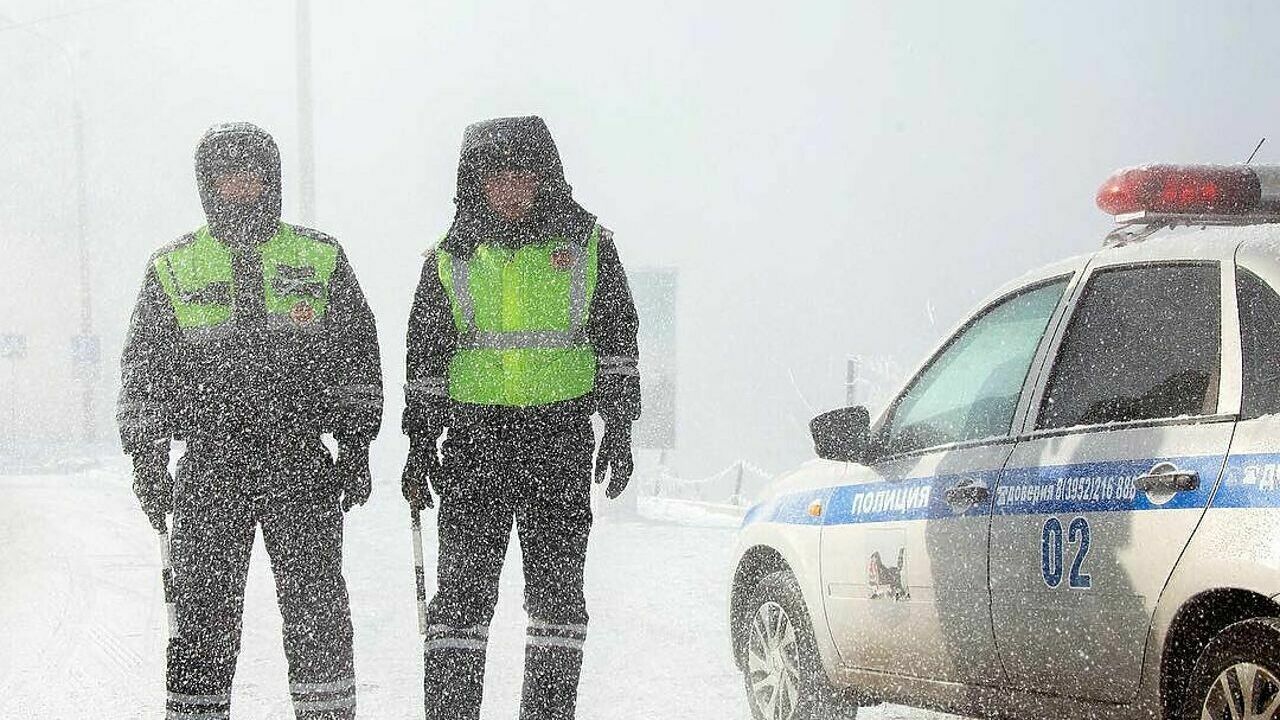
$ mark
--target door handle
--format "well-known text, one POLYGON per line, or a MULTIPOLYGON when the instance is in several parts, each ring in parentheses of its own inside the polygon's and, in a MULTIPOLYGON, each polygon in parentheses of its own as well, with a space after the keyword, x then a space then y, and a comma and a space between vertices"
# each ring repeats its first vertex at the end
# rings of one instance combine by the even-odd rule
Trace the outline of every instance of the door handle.
POLYGON ((990 490, 985 481, 977 479, 965 479, 947 488, 944 493, 947 504, 953 507, 967 507, 987 502, 991 496, 990 490))
POLYGON ((1173 464, 1168 462, 1160 462, 1145 474, 1135 479, 1135 486, 1138 491, 1150 493, 1173 493, 1198 490, 1200 483, 1198 471, 1180 470, 1173 464))

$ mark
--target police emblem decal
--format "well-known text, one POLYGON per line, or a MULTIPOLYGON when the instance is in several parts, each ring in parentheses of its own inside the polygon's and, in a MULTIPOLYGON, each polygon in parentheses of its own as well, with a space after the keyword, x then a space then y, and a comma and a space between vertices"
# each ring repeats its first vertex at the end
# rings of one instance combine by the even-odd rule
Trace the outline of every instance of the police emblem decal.
POLYGON ((290 311, 290 317, 295 324, 300 326, 311 324, 315 319, 315 312, 311 305, 305 301, 300 301, 294 305, 290 311))
POLYGON ((868 581, 871 592, 871 599, 889 598, 895 601, 905 600, 910 598, 905 575, 906 563, 906 557, 905 548, 898 548, 897 566, 889 567, 885 565, 879 551, 873 552, 868 561, 867 569, 868 581))
POLYGON ((555 269, 563 271, 569 269, 572 265, 574 261, 574 254, 572 248, 565 246, 556 249, 551 253, 550 260, 551 264, 555 269))

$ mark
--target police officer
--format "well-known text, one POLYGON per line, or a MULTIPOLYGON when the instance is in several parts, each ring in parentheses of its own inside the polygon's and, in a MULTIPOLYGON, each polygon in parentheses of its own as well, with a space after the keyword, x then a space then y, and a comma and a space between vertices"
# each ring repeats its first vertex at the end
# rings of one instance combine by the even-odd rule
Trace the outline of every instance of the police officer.
POLYGON ((632 472, 631 423, 640 415, 636 313, 611 234, 573 200, 552 135, 539 117, 517 117, 480 122, 466 129, 457 176, 456 215, 447 234, 427 257, 415 298, 408 334, 408 379, 403 427, 412 444, 403 477, 403 492, 414 508, 433 507, 432 489, 440 496, 438 590, 430 604, 424 653, 426 717, 467 720, 479 717, 489 624, 496 605, 500 571, 514 522, 522 550, 528 620, 521 719, 573 718, 588 617, 583 594, 583 571, 591 518, 589 498, 596 438, 589 417, 598 410, 606 425, 593 472, 598 483, 609 474, 608 497, 618 497, 632 472), (436 445, 446 428, 441 464, 436 445))
POLYGON ((281 174, 278 148, 266 131, 239 123, 210 128, 196 150, 196 175, 207 224, 155 253, 148 265, 123 354, 118 419, 123 446, 133 459, 136 493, 153 526, 163 532, 167 513, 173 512, 172 559, 177 624, 167 652, 167 718, 229 718, 231 687, 239 645, 245 581, 256 528, 260 525, 275 577, 294 708, 299 719, 354 718, 356 702, 348 596, 341 570, 342 512, 370 496, 369 445, 380 424, 382 402, 379 354, 373 318, 340 245, 321 232, 280 222, 281 174), (168 470, 170 440, 187 442, 173 481, 168 470), (320 439, 330 432, 340 445, 336 463, 320 439))

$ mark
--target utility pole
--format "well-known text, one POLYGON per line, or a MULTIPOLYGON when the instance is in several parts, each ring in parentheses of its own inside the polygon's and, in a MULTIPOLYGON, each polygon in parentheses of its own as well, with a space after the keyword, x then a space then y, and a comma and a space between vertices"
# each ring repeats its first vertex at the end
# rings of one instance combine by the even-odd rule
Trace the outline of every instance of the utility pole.
POLYGON ((846 367, 846 380, 845 384, 846 394, 846 407, 852 407, 858 405, 859 395, 857 386, 859 377, 859 365, 857 357, 848 357, 846 367))
MULTIPOLYGON (((86 444, 94 442, 97 436, 94 409, 94 396, 100 367, 100 340, 93 332, 91 277, 88 231, 88 199, 84 123, 79 87, 76 59, 68 46, 28 27, 28 34, 45 42, 57 49, 66 67, 70 87, 69 100, 71 120, 73 159, 75 170, 76 236, 79 318, 77 334, 71 338, 70 349, 75 375, 80 385, 81 427, 81 439, 86 444)), ((14 20, 0 13, 0 19, 12 25, 14 20)))
POLYGON ((100 341, 93 331, 91 278, 87 221, 87 186, 83 115, 78 94, 73 91, 72 108, 73 142, 76 172, 76 210, 80 319, 78 336, 73 340, 73 356, 81 387, 81 411, 82 439, 86 445, 96 441, 96 426, 94 410, 94 390, 97 384, 100 361, 100 341))
POLYGON ((314 116, 312 92, 312 56, 310 0, 296 0, 296 15, 297 127, 299 150, 299 222, 312 227, 315 223, 315 169, 314 146, 314 116))

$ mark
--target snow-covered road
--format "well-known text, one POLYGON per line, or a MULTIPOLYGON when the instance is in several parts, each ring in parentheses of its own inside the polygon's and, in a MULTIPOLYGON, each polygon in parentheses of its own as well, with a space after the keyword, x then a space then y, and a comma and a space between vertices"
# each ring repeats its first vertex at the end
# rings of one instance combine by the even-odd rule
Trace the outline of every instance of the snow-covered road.
MULTIPOLYGON (((0 623, 0 718, 162 718, 165 623, 155 536, 134 503, 123 461, 75 475, 0 477, 0 623)), ((647 718, 747 719, 739 678, 728 655, 724 611, 726 571, 733 540, 732 530, 661 525, 603 517, 593 532, 586 584, 592 617, 580 697, 580 717, 585 720, 647 718)), ((421 651, 416 629, 410 537, 406 512, 394 482, 378 482, 370 504, 348 515, 345 569, 352 598, 361 717, 378 719, 421 718, 421 651)), ((244 641, 234 689, 233 711, 240 720, 282 720, 293 717, 288 697, 278 615, 266 555, 258 541, 247 589, 244 641)), ((513 563, 503 577, 503 597, 493 624, 484 718, 503 719, 517 716, 524 627, 519 570, 513 563)), ((896 708, 873 708, 862 712, 870 720, 944 717, 896 708)), ((428 579, 434 577, 434 557, 429 557, 428 579)))

